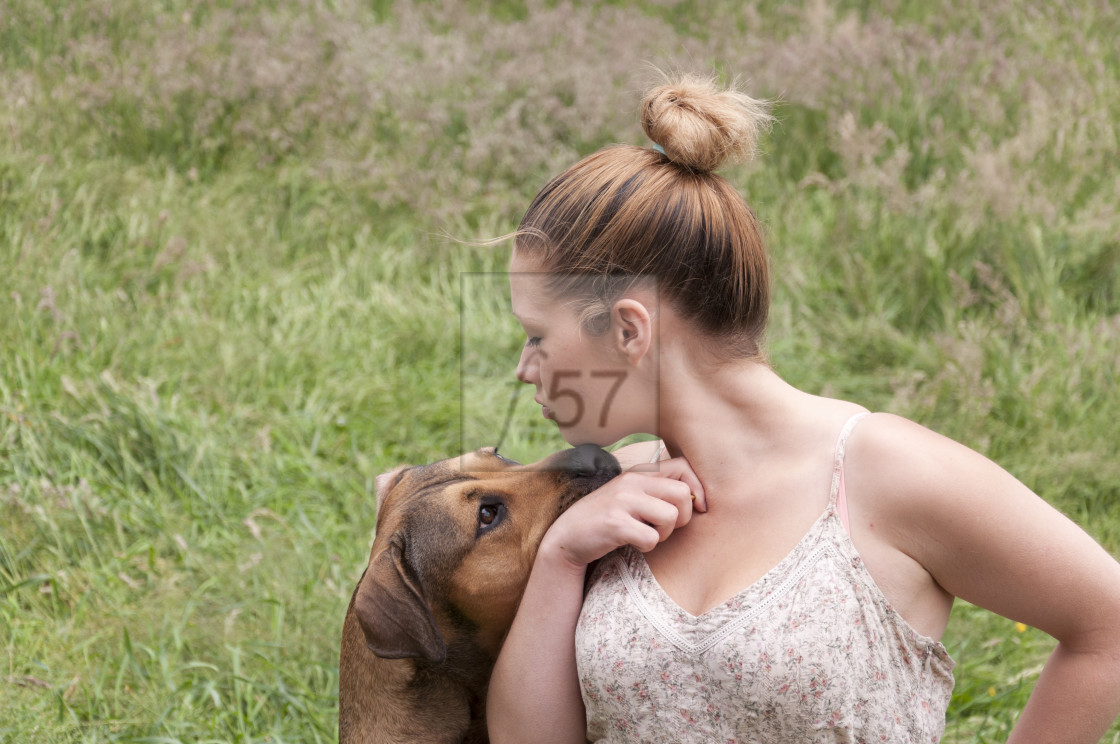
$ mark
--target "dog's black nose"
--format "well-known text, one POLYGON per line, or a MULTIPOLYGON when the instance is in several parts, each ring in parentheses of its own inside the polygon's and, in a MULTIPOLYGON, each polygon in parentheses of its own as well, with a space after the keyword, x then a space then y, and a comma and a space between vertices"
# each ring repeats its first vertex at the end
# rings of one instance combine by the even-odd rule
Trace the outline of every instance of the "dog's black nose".
POLYGON ((569 453, 564 469, 574 477, 586 477, 601 476, 614 477, 622 471, 613 455, 592 444, 583 444, 572 449, 569 453))

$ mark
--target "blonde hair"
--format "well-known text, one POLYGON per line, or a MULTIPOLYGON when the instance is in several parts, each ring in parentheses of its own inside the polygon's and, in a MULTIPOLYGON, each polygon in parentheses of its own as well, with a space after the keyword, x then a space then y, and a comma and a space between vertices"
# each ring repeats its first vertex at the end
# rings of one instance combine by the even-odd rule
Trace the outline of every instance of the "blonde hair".
POLYGON ((727 162, 747 162, 753 157, 761 129, 772 121, 766 102, 752 98, 734 89, 718 89, 712 79, 693 76, 685 76, 674 82, 668 82, 650 91, 641 103, 641 122, 647 135, 662 148, 666 157, 678 164, 698 172, 716 171, 727 162))
POLYGON ((748 160, 754 153, 759 134, 771 121, 766 104, 731 88, 721 90, 712 79, 688 76, 654 87, 641 102, 641 120, 646 133, 662 150, 617 144, 593 153, 550 181, 532 201, 515 235, 516 249, 536 259, 553 276, 552 288, 559 296, 575 302, 590 331, 603 330, 609 305, 637 281, 655 278, 662 299, 719 345, 722 356, 764 358, 761 345, 769 308, 768 262, 759 224, 751 209, 727 180, 713 172, 727 162, 748 160))

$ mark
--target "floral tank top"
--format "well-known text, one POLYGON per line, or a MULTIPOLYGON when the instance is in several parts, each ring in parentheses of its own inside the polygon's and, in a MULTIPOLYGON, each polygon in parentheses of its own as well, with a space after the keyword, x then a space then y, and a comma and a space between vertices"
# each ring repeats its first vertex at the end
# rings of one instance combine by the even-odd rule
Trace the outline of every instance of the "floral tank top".
POLYGON ((590 741, 607 743, 680 744, 716 742, 720 744, 838 742, 938 743, 953 687, 953 663, 942 644, 913 630, 892 607, 876 585, 851 542, 841 519, 843 456, 847 435, 863 413, 846 423, 838 443, 829 506, 789 554, 758 581, 715 608, 697 617, 680 608, 660 587, 640 552, 627 546, 607 556, 594 570, 576 631, 577 664, 590 741))

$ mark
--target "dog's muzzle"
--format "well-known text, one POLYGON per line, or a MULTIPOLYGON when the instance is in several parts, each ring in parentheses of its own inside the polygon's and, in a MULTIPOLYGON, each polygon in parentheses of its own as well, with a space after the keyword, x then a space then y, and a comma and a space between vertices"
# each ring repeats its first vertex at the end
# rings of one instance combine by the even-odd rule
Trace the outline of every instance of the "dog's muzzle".
POLYGON ((556 468, 563 472, 578 488, 578 498, 600 487, 621 473, 621 467, 614 456, 594 444, 583 444, 562 453, 554 464, 556 468))

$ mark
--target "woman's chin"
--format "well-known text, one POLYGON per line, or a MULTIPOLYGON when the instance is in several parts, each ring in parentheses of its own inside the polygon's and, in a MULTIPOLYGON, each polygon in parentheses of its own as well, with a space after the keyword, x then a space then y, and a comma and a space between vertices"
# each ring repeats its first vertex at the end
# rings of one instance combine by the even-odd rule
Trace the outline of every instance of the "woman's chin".
POLYGON ((610 434, 603 430, 588 431, 582 428, 573 426, 564 427, 558 425, 558 429, 561 436, 567 443, 574 447, 586 444, 591 444, 604 449, 623 437, 612 438, 610 434))

